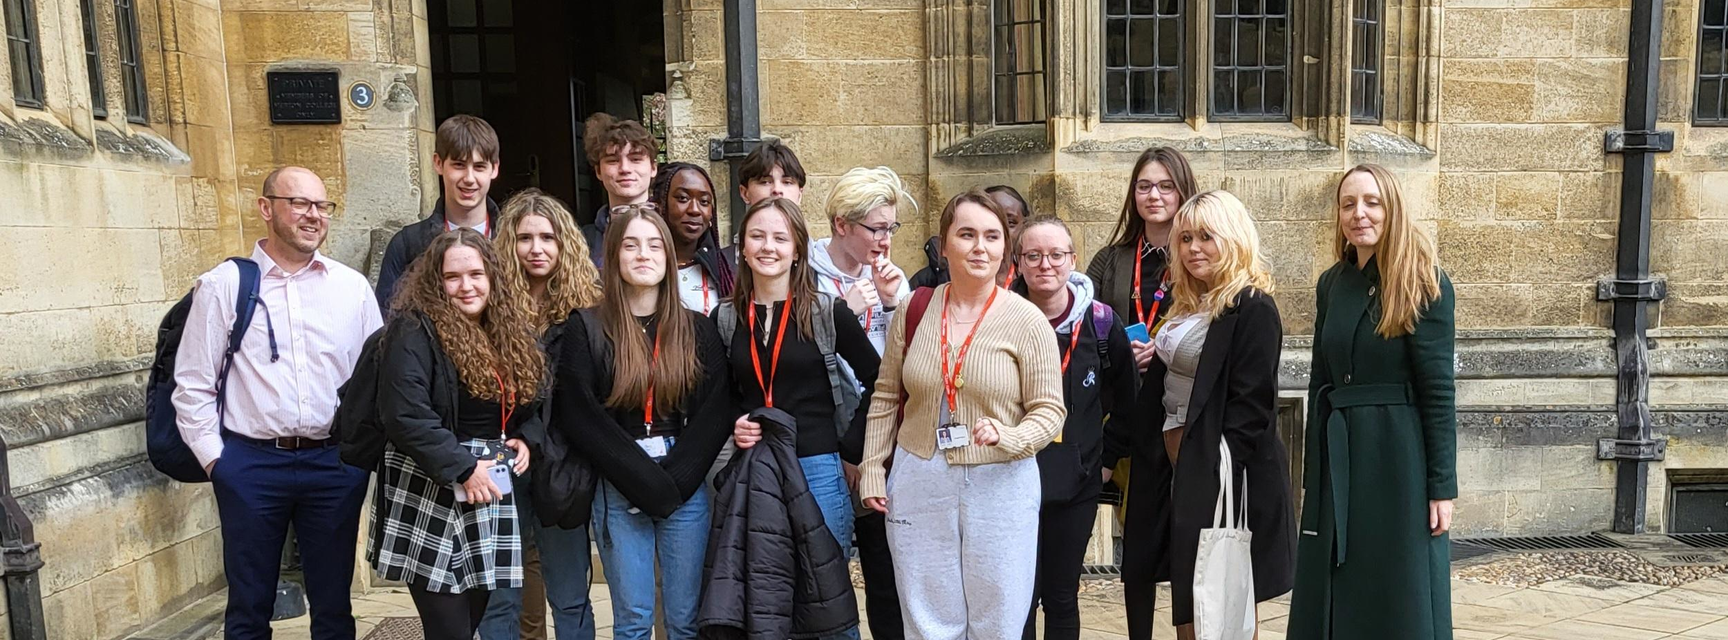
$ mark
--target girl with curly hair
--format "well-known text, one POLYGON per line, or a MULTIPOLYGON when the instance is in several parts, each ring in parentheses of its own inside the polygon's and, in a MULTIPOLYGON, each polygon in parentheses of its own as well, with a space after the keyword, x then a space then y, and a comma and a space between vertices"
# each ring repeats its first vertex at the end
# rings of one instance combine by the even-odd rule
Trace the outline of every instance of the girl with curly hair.
MULTIPOLYGON (((589 595, 590 562, 587 526, 595 479, 586 462, 571 453, 572 443, 560 433, 545 433, 531 441, 536 462, 530 481, 520 484, 517 505, 523 525, 525 548, 525 586, 521 589, 503 589, 494 594, 480 628, 482 639, 545 637, 546 604, 550 603, 556 630, 560 638, 593 639, 595 626, 589 595)), ((513 195, 502 207, 493 241, 505 282, 513 289, 513 296, 530 301, 550 368, 554 369, 567 320, 576 309, 597 305, 600 299, 598 275, 586 243, 564 202, 532 187, 513 195)), ((541 420, 549 422, 550 400, 542 403, 541 420)))
POLYGON ((427 639, 467 640, 475 633, 492 590, 522 586, 522 542, 512 485, 529 467, 530 453, 522 434, 540 429, 537 401, 546 377, 545 360, 534 334, 531 305, 508 280, 487 238, 465 227, 439 235, 404 277, 392 304, 392 321, 386 328, 380 364, 379 413, 388 440, 375 496, 368 559, 384 579, 407 581, 427 639))
POLYGON ((674 239, 662 218, 649 206, 629 205, 613 208, 605 237, 599 306, 572 315, 559 351, 554 428, 582 446, 575 451, 591 464, 601 480, 593 498, 591 522, 613 604, 613 637, 631 640, 649 639, 657 599, 663 612, 669 639, 694 640, 710 520, 709 495, 701 485, 730 433, 737 408, 731 392, 728 360, 716 328, 701 315, 682 306, 674 278, 674 239))

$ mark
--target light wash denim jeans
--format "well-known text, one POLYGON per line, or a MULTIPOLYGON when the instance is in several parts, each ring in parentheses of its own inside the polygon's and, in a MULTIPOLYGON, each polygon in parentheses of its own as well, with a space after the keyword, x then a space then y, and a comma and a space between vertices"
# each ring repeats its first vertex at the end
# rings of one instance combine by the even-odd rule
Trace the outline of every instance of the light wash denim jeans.
MULTIPOLYGON (((848 486, 845 481, 840 457, 838 452, 799 458, 799 463, 808 486, 822 512, 825 524, 839 542, 844 557, 850 557, 854 524, 854 513, 848 486)), ((854 627, 842 633, 827 637, 837 640, 856 640, 860 637, 858 628, 854 627)))
MULTIPOLYGON (((536 547, 540 553, 541 571, 554 628, 550 636, 556 640, 595 640, 596 627, 589 594, 591 565, 588 527, 567 530, 554 527, 542 527, 532 511, 532 501, 525 492, 518 496, 517 507, 521 520, 524 544, 536 547)), ((494 590, 479 629, 481 640, 519 640, 522 603, 522 588, 494 590)))
POLYGON ((655 518, 633 507, 611 483, 601 480, 591 523, 610 592, 613 609, 613 637, 618 640, 647 640, 651 637, 656 599, 656 563, 659 569, 660 597, 669 640, 696 640, 706 547, 710 529, 710 498, 707 489, 699 490, 667 519, 655 518))

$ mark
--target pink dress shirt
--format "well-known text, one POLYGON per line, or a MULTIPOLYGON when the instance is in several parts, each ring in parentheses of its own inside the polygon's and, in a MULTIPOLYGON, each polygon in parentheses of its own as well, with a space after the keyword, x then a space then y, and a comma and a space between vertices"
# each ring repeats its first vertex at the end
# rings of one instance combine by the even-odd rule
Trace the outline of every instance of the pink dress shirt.
MULTIPOLYGON (((248 437, 265 439, 292 436, 325 439, 339 401, 337 390, 350 376, 366 338, 383 325, 371 286, 362 274, 317 252, 307 266, 296 273, 287 273, 264 252, 261 241, 251 257, 260 266, 260 298, 264 304, 257 308, 228 377, 224 426, 230 431, 248 437), (274 325, 279 358, 272 363, 266 312, 274 325)), ((240 269, 227 260, 199 278, 177 355, 173 401, 181 434, 201 464, 207 466, 222 455, 223 442, 219 432, 216 399, 217 378, 235 312, 240 269)))

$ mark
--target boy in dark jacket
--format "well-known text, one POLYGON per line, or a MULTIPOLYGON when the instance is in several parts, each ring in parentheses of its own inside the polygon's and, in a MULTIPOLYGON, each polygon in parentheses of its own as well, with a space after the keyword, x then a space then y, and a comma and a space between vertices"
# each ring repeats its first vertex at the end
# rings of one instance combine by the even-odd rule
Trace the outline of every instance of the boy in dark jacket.
POLYGON ((636 120, 622 120, 606 113, 596 113, 585 122, 584 150, 607 194, 607 201, 599 208, 592 223, 583 225, 582 231, 590 250, 590 256, 598 268, 604 262, 601 250, 612 207, 649 202, 651 184, 659 171, 656 161, 658 147, 653 135, 636 120))
POLYGON ((440 178, 442 195, 427 218, 406 226, 392 237, 385 251, 376 287, 377 301, 386 317, 398 280, 438 234, 461 227, 471 228, 491 238, 499 207, 489 196, 490 184, 499 174, 500 146, 496 132, 485 120, 469 115, 456 115, 445 120, 437 129, 433 165, 440 178))

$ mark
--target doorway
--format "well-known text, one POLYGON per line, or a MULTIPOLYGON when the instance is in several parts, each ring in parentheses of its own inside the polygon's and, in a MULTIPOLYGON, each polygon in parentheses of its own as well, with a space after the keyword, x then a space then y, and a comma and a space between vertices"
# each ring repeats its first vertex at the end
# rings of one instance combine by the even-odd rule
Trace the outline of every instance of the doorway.
POLYGON ((459 113, 485 118, 498 132, 501 147, 500 174, 492 186, 492 198, 501 202, 520 189, 537 187, 569 203, 579 223, 589 222, 606 198, 582 149, 582 122, 592 114, 603 111, 622 118, 641 120, 657 133, 665 129, 646 119, 657 111, 644 106, 663 102, 665 87, 664 18, 660 2, 590 3, 543 2, 532 0, 427 0, 435 114, 437 122, 459 113))

